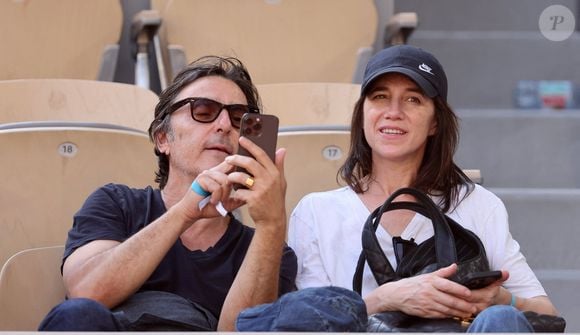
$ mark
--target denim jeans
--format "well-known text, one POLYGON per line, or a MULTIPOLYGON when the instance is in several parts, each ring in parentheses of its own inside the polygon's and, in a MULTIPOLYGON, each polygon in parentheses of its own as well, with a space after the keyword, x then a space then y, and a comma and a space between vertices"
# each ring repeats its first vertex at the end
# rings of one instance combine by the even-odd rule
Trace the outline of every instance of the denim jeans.
POLYGON ((477 316, 469 327, 467 332, 482 333, 500 332, 507 333, 533 333, 534 331, 531 325, 522 312, 511 306, 507 305, 495 305, 487 308, 477 315, 477 316))
POLYGON ((241 331, 282 331, 337 332, 365 332, 367 327, 367 316, 365 303, 361 297, 353 291, 338 287, 321 287, 317 288, 308 288, 286 294, 273 303, 261 305, 242 311, 236 321, 236 330, 241 331))
POLYGON ((44 319, 39 326, 38 330, 43 331, 125 331, 124 326, 114 315, 110 310, 103 305, 93 300, 81 298, 67 300, 53 308, 44 319))
MULTIPOLYGON (((262 305, 242 311, 239 316, 236 323, 236 330, 241 331, 297 331, 320 332, 367 332, 367 321, 366 306, 360 296, 352 291, 336 287, 321 287, 319 288, 309 288, 286 294, 274 303, 262 305)), ((487 308, 475 318, 467 332, 503 332, 507 333, 526 332, 531 333, 533 329, 522 312, 510 306, 499 305, 487 308)))
POLYGON ((93 300, 82 298, 69 299, 53 308, 41 323, 39 327, 39 331, 137 331, 141 330, 158 331, 211 331, 217 329, 217 319, 206 309, 181 297, 171 293, 155 291, 147 291, 135 294, 113 310, 93 300))

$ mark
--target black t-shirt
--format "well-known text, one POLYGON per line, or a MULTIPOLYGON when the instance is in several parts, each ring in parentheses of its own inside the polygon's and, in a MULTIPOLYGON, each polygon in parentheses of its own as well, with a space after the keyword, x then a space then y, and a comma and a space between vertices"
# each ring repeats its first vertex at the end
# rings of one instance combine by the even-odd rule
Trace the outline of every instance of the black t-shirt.
MULTIPOLYGON (((243 225, 231 215, 231 221, 225 233, 216 245, 205 251, 190 251, 178 239, 149 278, 140 289, 140 291, 153 290, 175 293, 207 308, 217 317, 219 317, 224 300, 244 258, 254 233, 254 229, 243 225)), ((83 206, 74 217, 74 224, 68 235, 63 261, 77 248, 95 240, 113 240, 122 242, 165 213, 166 209, 159 190, 148 187, 144 189, 133 189, 123 185, 107 184, 89 196, 83 206)), ((297 271, 296 255, 292 249, 286 246, 284 251, 280 274, 279 295, 295 290, 295 279, 297 271)))

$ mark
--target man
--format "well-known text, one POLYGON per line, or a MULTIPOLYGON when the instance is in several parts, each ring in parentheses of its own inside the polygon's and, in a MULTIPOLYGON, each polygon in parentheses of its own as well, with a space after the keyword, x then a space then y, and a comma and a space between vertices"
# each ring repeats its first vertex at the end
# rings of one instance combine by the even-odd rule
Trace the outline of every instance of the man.
POLYGON ((296 271, 296 259, 292 250, 285 246, 286 221, 284 199, 286 187, 283 166, 285 150, 280 148, 273 163, 264 151, 245 138, 239 138, 240 119, 245 112, 258 113, 259 97, 247 71, 238 59, 209 56, 199 59, 178 74, 172 84, 161 93, 149 131, 160 164, 156 180, 160 188, 132 189, 123 185, 108 184, 94 192, 76 215, 66 244, 62 272, 69 299, 52 310, 40 326, 40 330, 225 330, 234 330, 234 322, 241 309, 264 303, 272 302, 282 294, 293 290, 296 271), (255 223, 255 230, 242 225, 229 212, 245 203, 255 223), (257 158, 235 155, 240 144, 257 158), (233 183, 243 184, 247 187, 231 192, 233 183), (243 167, 247 172, 234 172, 235 167, 243 167), (221 216, 224 208, 228 215, 221 216))

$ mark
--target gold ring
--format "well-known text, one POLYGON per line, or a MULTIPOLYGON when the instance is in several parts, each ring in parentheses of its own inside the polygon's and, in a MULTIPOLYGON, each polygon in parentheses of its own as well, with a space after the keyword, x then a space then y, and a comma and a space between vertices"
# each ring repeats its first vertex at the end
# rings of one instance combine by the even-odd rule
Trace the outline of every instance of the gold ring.
POLYGON ((251 188, 254 184, 255 180, 251 177, 249 177, 244 181, 246 182, 244 182, 247 187, 251 188))

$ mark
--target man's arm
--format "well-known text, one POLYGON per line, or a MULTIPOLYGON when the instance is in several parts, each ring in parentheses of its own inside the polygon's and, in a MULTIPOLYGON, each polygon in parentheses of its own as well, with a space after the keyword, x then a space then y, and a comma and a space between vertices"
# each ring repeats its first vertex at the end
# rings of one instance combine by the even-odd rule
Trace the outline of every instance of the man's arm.
MULTIPOLYGON (((229 157, 226 161, 231 164, 243 167, 254 176, 255 182, 250 190, 240 189, 233 195, 245 201, 256 227, 254 236, 243 262, 224 302, 218 325, 218 331, 235 331, 235 320, 243 309, 274 301, 278 296, 280 268, 283 251, 285 243, 286 229, 285 199, 286 183, 284 177, 284 163, 285 149, 279 149, 276 154, 276 163, 271 162, 267 155, 253 143, 245 138, 240 138, 240 144, 253 154, 256 160, 240 156, 229 157)), ((229 175, 231 182, 243 182, 247 176, 243 173, 236 172, 229 175)))
MULTIPOLYGON (((283 243, 277 243, 280 239, 280 234, 272 230, 262 229, 256 228, 255 234, 242 264, 224 302, 218 325, 218 331, 235 331, 235 321, 240 312, 246 308, 252 307, 259 304, 272 302, 277 299, 278 295, 279 275, 280 266, 284 244, 283 243)), ((280 240, 284 241, 284 235, 280 240)))
POLYGON ((115 241, 101 240, 93 241, 75 250, 66 260, 63 267, 63 277, 66 289, 69 297, 85 297, 98 301, 111 308, 123 301, 137 290, 142 285, 155 269, 183 231, 191 225, 192 217, 185 216, 178 206, 174 206, 159 218, 122 243, 115 241))
MULTIPOLYGON (((170 248, 183 233, 202 218, 214 218, 219 216, 215 206, 205 206, 201 211, 197 204, 204 197, 188 188, 184 196, 163 215, 123 242, 98 240, 89 243, 75 250, 65 261, 63 269, 63 275, 65 286, 70 297, 86 297, 100 302, 110 308, 117 305, 139 289, 157 267, 170 248)), ((216 177, 204 187, 212 193, 212 197, 219 197, 223 194, 228 194, 231 187, 227 182, 227 177, 225 173, 231 170, 231 166, 224 162, 209 170, 216 177)), ((234 201, 228 201, 224 199, 226 206, 240 206, 234 201)))

